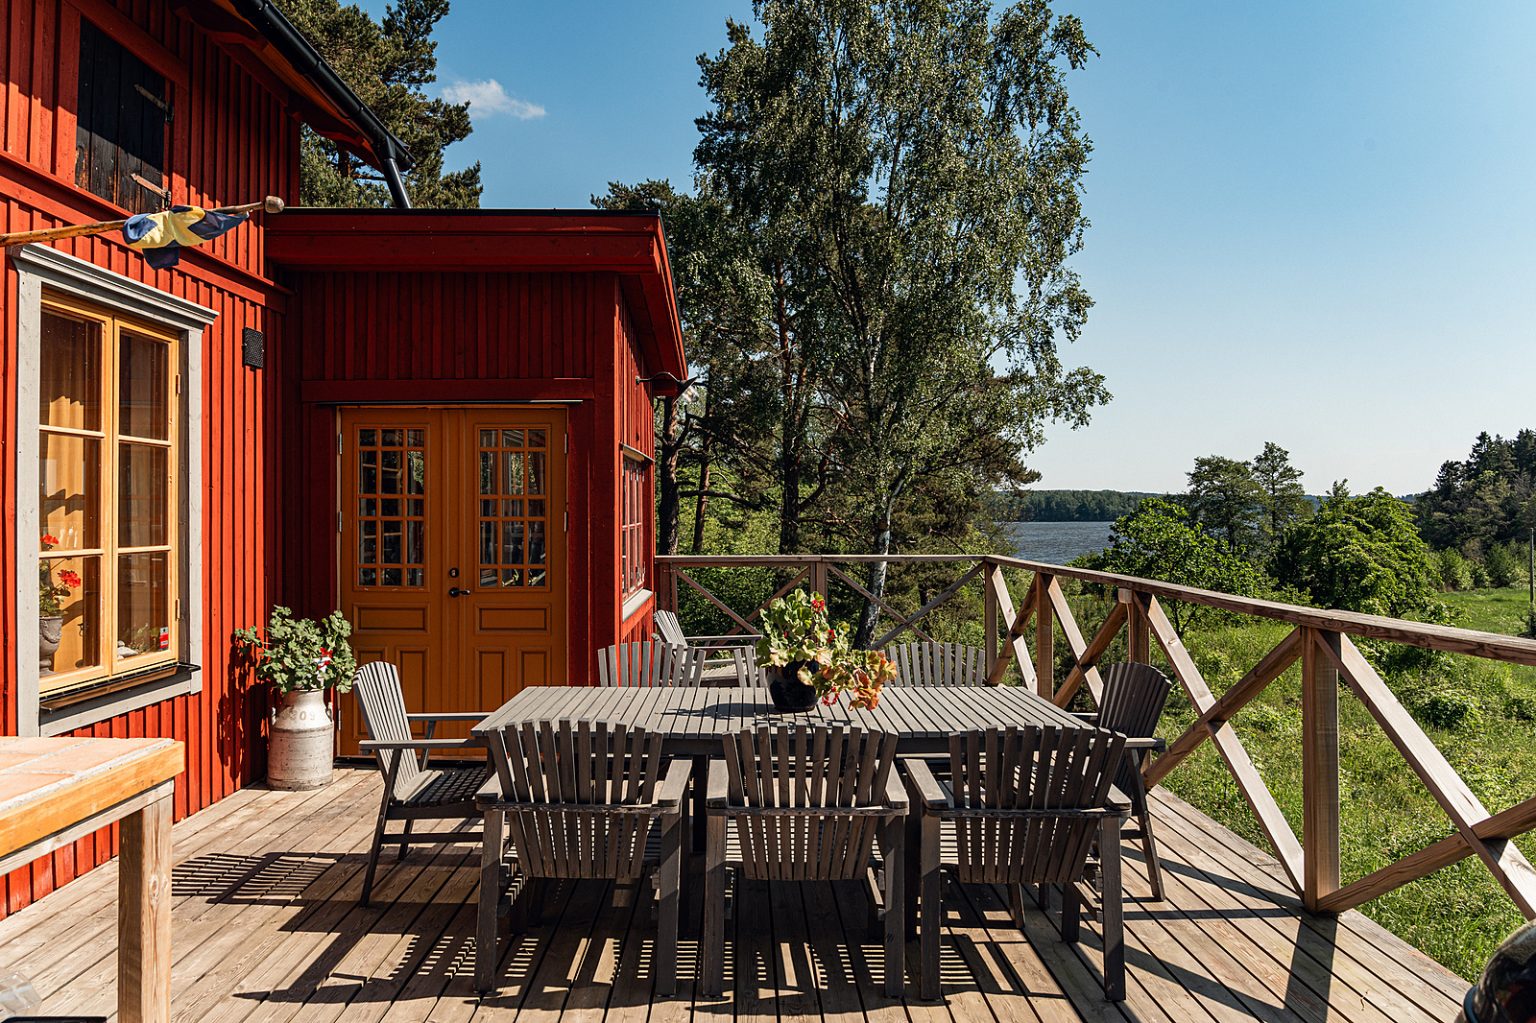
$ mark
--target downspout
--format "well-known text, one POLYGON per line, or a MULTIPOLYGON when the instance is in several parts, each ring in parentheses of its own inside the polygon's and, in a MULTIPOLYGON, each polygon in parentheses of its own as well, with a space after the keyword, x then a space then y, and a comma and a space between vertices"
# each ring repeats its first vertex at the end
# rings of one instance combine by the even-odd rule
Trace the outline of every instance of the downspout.
POLYGON ((383 165, 381 169, 396 209, 411 209, 411 205, 397 161, 393 155, 388 155, 382 160, 383 165))

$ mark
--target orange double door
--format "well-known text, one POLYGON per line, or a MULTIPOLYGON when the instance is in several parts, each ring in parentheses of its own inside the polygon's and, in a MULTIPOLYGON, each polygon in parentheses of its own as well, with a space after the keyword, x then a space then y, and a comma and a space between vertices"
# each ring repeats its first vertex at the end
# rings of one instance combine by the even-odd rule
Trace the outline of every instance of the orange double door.
MULTIPOLYGON (((340 416, 339 592, 341 607, 354 626, 353 645, 359 663, 387 659, 400 667, 407 708, 412 712, 490 711, 526 687, 564 678, 566 654, 566 422, 563 408, 422 407, 348 408, 340 416)), ((340 698, 338 751, 355 755, 364 731, 354 696, 340 698)), ((463 724, 439 727, 440 737, 466 734, 463 724)))

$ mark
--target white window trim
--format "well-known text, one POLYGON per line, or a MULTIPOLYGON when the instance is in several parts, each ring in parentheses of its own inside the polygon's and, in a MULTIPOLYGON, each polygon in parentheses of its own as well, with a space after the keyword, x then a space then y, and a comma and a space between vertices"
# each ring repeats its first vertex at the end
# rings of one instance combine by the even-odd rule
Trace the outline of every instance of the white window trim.
POLYGON ((201 672, 186 671, 45 714, 40 707, 40 675, 36 647, 22 639, 32 634, 24 625, 38 617, 37 589, 20 583, 36 575, 39 557, 36 539, 40 530, 38 506, 41 316, 44 289, 146 320, 180 336, 181 428, 179 511, 185 530, 179 566, 183 619, 179 661, 201 666, 203 654, 202 615, 202 335, 218 314, 211 310, 43 245, 31 244, 10 250, 10 258, 18 273, 17 311, 18 329, 15 470, 17 502, 15 567, 17 581, 15 663, 19 736, 51 735, 79 728, 179 695, 201 691, 201 672))

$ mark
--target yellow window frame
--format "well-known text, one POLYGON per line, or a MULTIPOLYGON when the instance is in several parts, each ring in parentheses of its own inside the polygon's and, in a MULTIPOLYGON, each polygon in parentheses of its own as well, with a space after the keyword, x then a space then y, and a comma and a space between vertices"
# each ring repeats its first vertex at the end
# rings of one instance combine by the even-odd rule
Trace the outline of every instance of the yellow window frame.
MULTIPOLYGON (((96 431, 34 424, 39 434, 39 459, 47 449, 45 439, 51 434, 99 439, 101 446, 97 483, 100 505, 96 547, 39 549, 39 564, 91 557, 99 560, 98 609, 100 624, 96 637, 96 665, 45 674, 38 680, 41 698, 88 688, 93 684, 177 663, 182 649, 181 562, 185 524, 182 520, 179 468, 182 463, 180 336, 143 320, 45 290, 40 312, 96 324, 100 332, 100 415, 96 431), (168 642, 165 649, 122 655, 118 653, 120 555, 164 553, 167 561, 168 642), (168 475, 165 543, 145 545, 120 544, 120 476, 123 442, 165 448, 168 475), (166 439, 162 440, 123 433, 120 427, 120 374, 121 340, 124 331, 167 345, 166 439)), ((44 510, 39 506, 39 523, 46 532, 44 510)), ((39 372, 49 353, 39 351, 39 372)))

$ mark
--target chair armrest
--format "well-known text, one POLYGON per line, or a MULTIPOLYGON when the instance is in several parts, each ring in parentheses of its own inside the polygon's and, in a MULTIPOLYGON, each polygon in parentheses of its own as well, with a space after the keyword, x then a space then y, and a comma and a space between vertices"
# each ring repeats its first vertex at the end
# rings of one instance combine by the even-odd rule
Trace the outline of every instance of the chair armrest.
POLYGON ((682 804, 685 798, 687 785, 691 771, 691 762, 684 759, 677 759, 670 762, 655 797, 656 805, 667 808, 674 808, 682 804))
POLYGON ((898 762, 899 769, 904 773, 910 790, 921 805, 926 809, 947 809, 952 803, 926 763, 921 760, 909 758, 898 762))
POLYGON ((1113 814, 1128 814, 1132 808, 1132 804, 1128 797, 1117 787, 1111 786, 1106 800, 1105 809, 1113 814))
POLYGON ((408 721, 467 721, 478 722, 485 719, 491 712, 430 712, 426 713, 408 713, 406 717, 408 721))
POLYGON ((708 766, 706 792, 706 806, 711 807, 722 807, 727 805, 729 800, 729 788, 727 768, 723 762, 716 760, 711 760, 708 766))
POLYGON ((685 637, 690 646, 702 646, 721 649, 727 649, 733 647, 755 646, 761 637, 753 635, 736 634, 731 635, 689 636, 685 637))
POLYGON ((909 807, 908 794, 898 771, 893 764, 893 768, 889 773, 886 786, 886 805, 892 809, 897 809, 905 813, 909 807))
POLYGON ((1148 750, 1159 752, 1165 751, 1167 746, 1166 740, 1158 737, 1138 737, 1136 738, 1127 738, 1125 742, 1125 749, 1137 751, 1148 750))
POLYGON ((474 800, 483 810, 488 805, 500 802, 503 798, 499 776, 493 771, 475 794, 474 800))
POLYGON ((364 740, 358 744, 361 751, 368 752, 376 752, 402 750, 431 750, 484 748, 484 742, 477 737, 457 739, 416 739, 397 741, 373 740, 364 740))
POLYGON ((1070 712, 1076 717, 1088 723, 1097 725, 1100 717, 1100 712, 1070 712))

